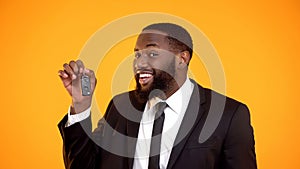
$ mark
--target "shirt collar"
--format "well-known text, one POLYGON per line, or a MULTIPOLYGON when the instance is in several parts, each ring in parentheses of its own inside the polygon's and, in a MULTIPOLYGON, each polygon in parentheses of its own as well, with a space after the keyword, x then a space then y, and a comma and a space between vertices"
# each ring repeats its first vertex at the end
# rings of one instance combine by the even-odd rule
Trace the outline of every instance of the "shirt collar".
POLYGON ((189 95, 193 90, 194 85, 190 80, 189 78, 186 78, 186 80, 182 86, 173 94, 166 100, 162 100, 160 99, 161 98, 155 97, 148 101, 147 105, 147 109, 154 106, 155 105, 159 102, 166 102, 169 108, 170 108, 177 114, 179 114, 182 110, 183 101, 188 100, 190 95, 189 95))
POLYGON ((177 114, 179 114, 182 110, 183 102, 187 100, 188 100, 188 93, 191 93, 193 89, 193 85, 188 77, 182 86, 172 95, 166 100, 166 102, 171 109, 177 114))

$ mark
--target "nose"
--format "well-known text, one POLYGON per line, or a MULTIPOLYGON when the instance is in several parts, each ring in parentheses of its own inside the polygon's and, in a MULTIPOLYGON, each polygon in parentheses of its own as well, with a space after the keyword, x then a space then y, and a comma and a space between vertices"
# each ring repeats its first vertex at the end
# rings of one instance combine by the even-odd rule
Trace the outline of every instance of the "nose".
POLYGON ((143 53, 142 55, 135 59, 135 65, 134 65, 136 69, 143 69, 149 67, 149 61, 147 55, 143 53))

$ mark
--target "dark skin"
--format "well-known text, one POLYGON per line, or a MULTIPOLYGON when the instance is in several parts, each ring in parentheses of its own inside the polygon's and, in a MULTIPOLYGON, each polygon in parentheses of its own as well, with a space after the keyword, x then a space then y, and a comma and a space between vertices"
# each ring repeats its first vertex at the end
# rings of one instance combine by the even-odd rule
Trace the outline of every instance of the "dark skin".
POLYGON ((92 70, 85 68, 83 63, 81 60, 73 61, 73 60, 68 63, 63 64, 63 70, 59 70, 58 73, 60 77, 65 88, 71 97, 72 98, 71 113, 72 114, 74 114, 82 112, 87 109, 91 105, 92 97, 96 84, 97 80, 96 80, 94 72, 92 70), (81 91, 81 79, 80 77, 84 74, 90 77, 91 87, 91 93, 93 93, 89 96, 82 96, 81 91))
MULTIPOLYGON (((153 30, 142 31, 137 40, 136 45, 134 49, 135 54, 135 58, 133 64, 133 70, 135 75, 138 74, 140 78, 138 82, 140 83, 142 89, 147 89, 152 85, 153 79, 153 69, 160 70, 166 72, 172 76, 174 80, 171 81, 167 90, 164 91, 165 99, 169 97, 174 93, 182 86, 185 81, 187 77, 188 64, 190 60, 190 56, 188 51, 176 52, 172 51, 165 33, 159 31, 153 30)), ((94 72, 92 70, 85 68, 83 63, 80 59, 76 61, 71 61, 63 65, 63 70, 59 70, 59 75, 63 83, 65 88, 72 98, 71 114, 76 114, 82 112, 91 106, 92 97, 94 90, 96 86, 96 80, 94 72), (91 85, 91 96, 82 96, 81 91, 80 82, 80 78, 83 74, 84 73, 90 77, 91 85)))

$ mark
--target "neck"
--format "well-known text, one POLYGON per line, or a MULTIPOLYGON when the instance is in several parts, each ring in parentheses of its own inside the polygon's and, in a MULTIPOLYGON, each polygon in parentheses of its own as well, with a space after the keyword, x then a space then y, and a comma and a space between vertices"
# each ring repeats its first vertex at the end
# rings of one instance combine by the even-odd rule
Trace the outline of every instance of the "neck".
POLYGON ((178 78, 178 80, 174 80, 174 82, 170 84, 170 85, 167 91, 165 91, 165 99, 169 98, 171 96, 177 91, 178 91, 181 86, 185 83, 187 76, 185 76, 181 78, 178 78))

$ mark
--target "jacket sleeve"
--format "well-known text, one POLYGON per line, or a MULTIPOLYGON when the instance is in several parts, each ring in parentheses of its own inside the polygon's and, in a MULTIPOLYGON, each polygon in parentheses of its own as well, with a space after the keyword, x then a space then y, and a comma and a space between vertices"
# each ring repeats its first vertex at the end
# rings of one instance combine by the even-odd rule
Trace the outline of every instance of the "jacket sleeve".
POLYGON ((91 126, 92 126, 90 117, 80 122, 74 124, 68 127, 64 127, 67 121, 67 114, 58 125, 63 141, 63 153, 65 168, 68 169, 93 169, 97 168, 99 160, 97 160, 98 156, 99 148, 94 142, 92 138, 91 126))
MULTIPOLYGON (((118 139, 114 138, 114 134, 116 129, 118 132, 118 125, 122 130, 124 135, 126 130, 125 124, 126 120, 119 120, 121 116, 118 112, 114 104, 113 98, 109 104, 103 117, 101 120, 99 120, 97 128, 92 132, 92 128, 91 117, 67 127, 65 127, 66 122, 68 117, 66 115, 64 118, 59 124, 59 129, 61 133, 63 141, 63 153, 64 161, 66 169, 88 169, 111 168, 121 168, 118 166, 123 166, 127 159, 114 154, 102 147, 108 145, 110 146, 114 143, 114 145, 119 145, 113 142, 117 140, 118 144, 119 143, 127 144, 124 141, 124 143, 118 139)), ((126 148, 125 146, 122 147, 126 148)))
MULTIPOLYGON (((58 125, 59 130, 63 140, 63 155, 65 167, 67 169, 93 169, 100 168, 101 162, 101 154, 102 148, 95 143, 97 141, 96 136, 100 136, 102 131, 103 133, 103 128, 98 127, 93 133, 92 130, 91 116, 84 120, 76 123, 68 127, 64 127, 68 119, 68 115, 65 116, 58 125)), ((109 113, 109 110, 112 106, 112 102, 111 100, 103 118, 101 121, 105 118, 106 120, 109 113)))
POLYGON ((227 133, 223 146, 223 152, 222 165, 224 169, 257 169, 255 149, 255 143, 254 138, 253 129, 250 123, 250 116, 249 111, 246 105, 240 104, 233 115, 227 133))

